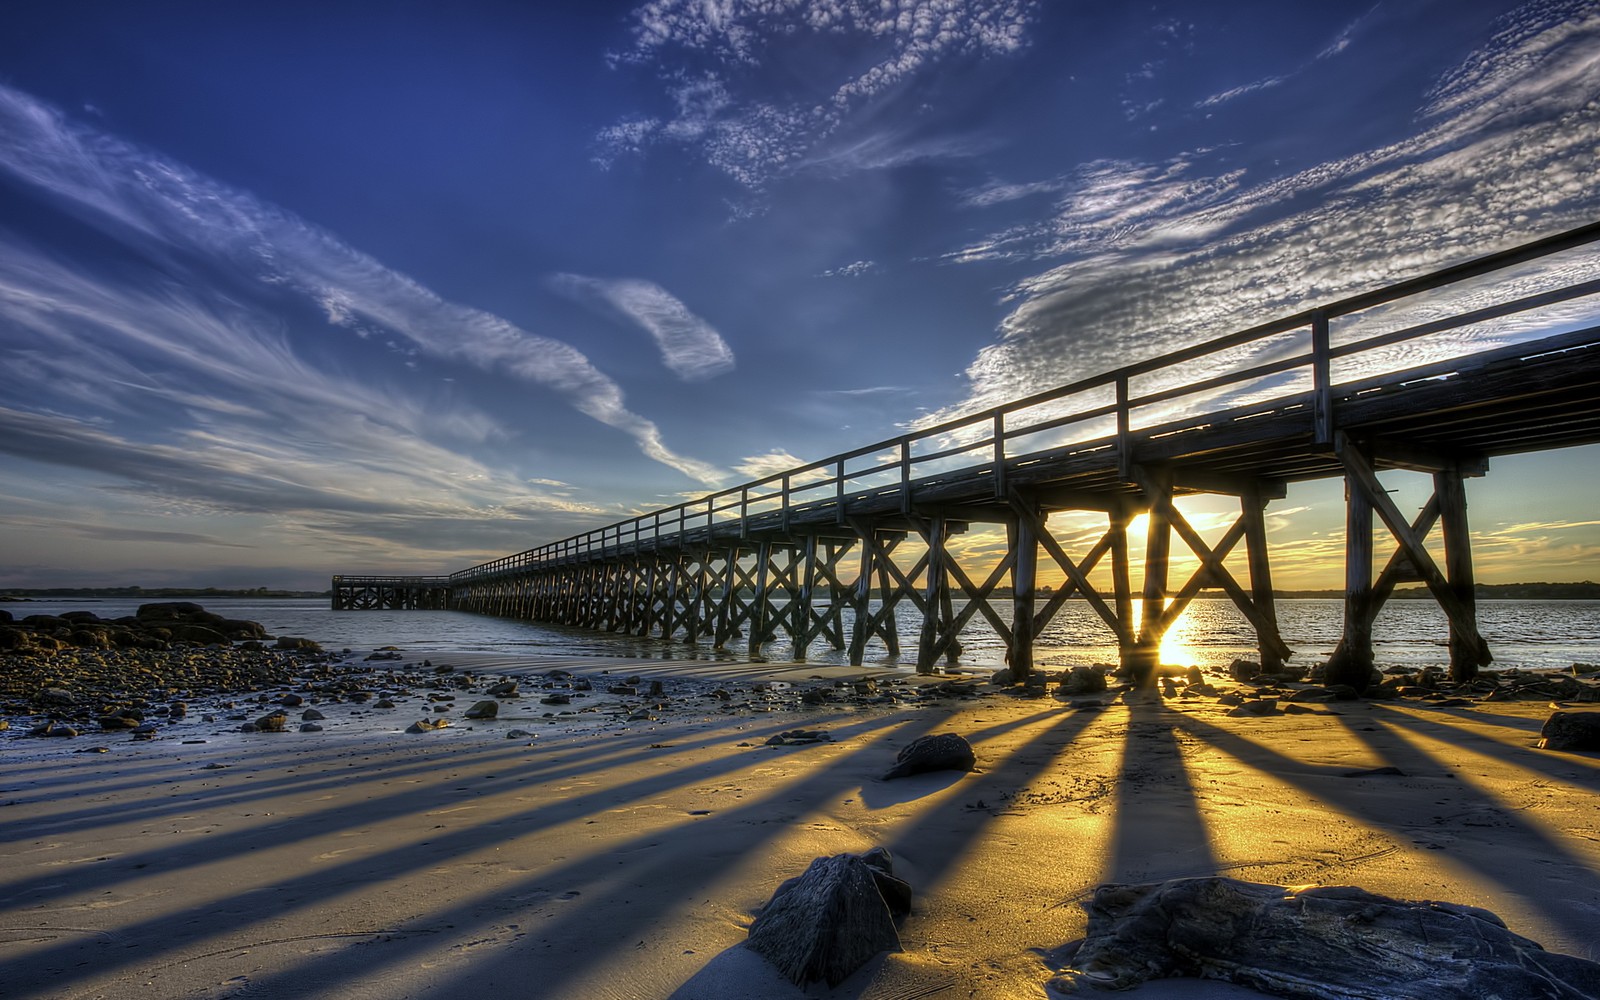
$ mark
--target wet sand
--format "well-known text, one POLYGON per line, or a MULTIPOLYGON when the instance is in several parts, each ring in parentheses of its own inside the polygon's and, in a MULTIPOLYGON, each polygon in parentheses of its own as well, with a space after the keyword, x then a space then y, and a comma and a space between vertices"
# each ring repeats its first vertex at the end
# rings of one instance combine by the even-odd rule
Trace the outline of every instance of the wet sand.
MULTIPOLYGON (((789 664, 450 656, 459 669, 524 677, 526 694, 487 723, 462 720, 469 693, 450 712, 431 714, 420 690, 385 711, 368 702, 318 701, 322 732, 237 733, 238 721, 201 722, 202 707, 145 742, 112 732, 51 741, 0 733, 0 963, 7 998, 255 997, 784 998, 1042 997, 1060 947, 1084 932, 1082 901, 1096 884, 1216 873, 1277 884, 1351 884, 1399 898, 1450 900, 1489 908, 1548 949, 1600 960, 1600 756, 1534 750, 1547 703, 1511 702, 1439 708, 1412 701, 1316 704, 1306 714, 1233 717, 1212 698, 1108 702, 1097 708, 1010 693, 789 709, 796 685, 863 676, 863 671, 789 664), (886 846, 917 896, 900 930, 904 952, 879 957, 836 989, 797 990, 741 946, 751 919, 777 885, 821 855, 886 846), (900 748, 926 732, 963 733, 976 748, 980 770, 879 781, 900 748), (564 708, 540 704, 532 679, 557 668, 594 681, 595 696, 564 708), (664 699, 605 695, 604 689, 628 676, 663 682, 664 699), (768 747, 769 736, 798 728, 827 731, 832 741, 768 747), (455 721, 436 733, 404 734, 408 723, 443 713, 455 721), (1401 774, 1346 775, 1389 766, 1401 774)), ((1255 996, 1221 984, 1167 981, 1133 991, 1144 998, 1255 996)), ((883 679, 926 683, 891 671, 866 671, 883 679)))

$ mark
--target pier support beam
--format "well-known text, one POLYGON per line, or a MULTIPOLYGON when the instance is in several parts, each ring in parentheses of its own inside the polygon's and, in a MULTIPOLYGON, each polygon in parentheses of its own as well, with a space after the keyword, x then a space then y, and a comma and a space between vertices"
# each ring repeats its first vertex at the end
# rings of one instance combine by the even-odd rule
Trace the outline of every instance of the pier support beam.
MULTIPOLYGON (((1481 459, 1444 456, 1431 457, 1435 493, 1414 522, 1407 522, 1377 478, 1372 447, 1359 445, 1341 431, 1334 436, 1335 451, 1346 471, 1347 513, 1347 579, 1344 635, 1327 668, 1329 683, 1344 683, 1364 692, 1372 677, 1372 623, 1402 572, 1425 583, 1449 620, 1452 677, 1458 681, 1470 680, 1479 667, 1492 662, 1492 654, 1477 627, 1463 476, 1484 474, 1488 464, 1481 459), (1399 546, 1375 585, 1371 575, 1373 514, 1377 514, 1399 546), (1428 531, 1437 520, 1444 520, 1447 577, 1424 545, 1428 531)), ((1430 459, 1406 449, 1395 465, 1411 469, 1426 468, 1430 459)))
POLYGON ((866 645, 871 629, 870 603, 875 559, 876 543, 873 530, 867 526, 859 524, 854 526, 857 532, 860 556, 858 574, 851 592, 852 623, 849 644, 849 661, 852 666, 863 666, 866 645))
POLYGON ((1122 665, 1130 671, 1137 687, 1153 687, 1159 663, 1161 642, 1165 631, 1164 615, 1169 574, 1171 545, 1172 477, 1169 469, 1134 469, 1148 504, 1145 566, 1139 629, 1132 647, 1122 647, 1122 665))
POLYGON ((1270 640, 1279 636, 1265 522, 1266 501, 1258 490, 1251 490, 1240 497, 1253 602, 1269 626, 1271 635, 1266 635, 1258 628, 1258 649, 1263 672, 1274 673, 1281 669, 1285 661, 1278 644, 1270 640))
POLYGON ((1479 666, 1488 663, 1489 651, 1477 628, 1476 615, 1475 584, 1467 517, 1467 505, 1464 479, 1458 470, 1450 469, 1434 474, 1435 492, 1439 507, 1449 588, 1462 611, 1450 621, 1449 646, 1451 675, 1456 682, 1464 682, 1476 676, 1479 666))
POLYGON ((1007 661, 1015 680, 1025 680, 1033 671, 1033 656, 1035 601, 1038 544, 1034 520, 1027 517, 1017 517, 1008 525, 1009 547, 1014 556, 1012 571, 1012 609, 1011 632, 1007 661))
MULTIPOLYGON (((934 516, 923 531, 927 546, 927 573, 922 604, 923 615, 916 666, 917 674, 934 673, 933 664, 937 655, 935 648, 947 619, 940 620, 948 601, 945 563, 948 557, 945 547, 946 523, 944 516, 934 516)), ((952 661, 959 652, 958 648, 951 655, 952 661)))
MULTIPOLYGON (((1144 597, 1138 638, 1124 648, 1124 664, 1130 668, 1139 684, 1154 683, 1162 638, 1204 587, 1221 588, 1255 630, 1265 665, 1279 666, 1292 654, 1278 632, 1267 560, 1263 509, 1271 481, 1214 482, 1209 488, 1219 492, 1225 489, 1240 498, 1241 515, 1214 546, 1207 543, 1174 503, 1173 475, 1170 470, 1135 466, 1132 471, 1140 484, 1150 509, 1144 597), (1173 591, 1169 578, 1171 535, 1175 532, 1201 564, 1182 586, 1173 591), (1247 543, 1252 588, 1248 594, 1226 566, 1226 560, 1240 540, 1255 535, 1255 544, 1247 543)), ((1281 484, 1275 484, 1273 495, 1281 496, 1281 484)))

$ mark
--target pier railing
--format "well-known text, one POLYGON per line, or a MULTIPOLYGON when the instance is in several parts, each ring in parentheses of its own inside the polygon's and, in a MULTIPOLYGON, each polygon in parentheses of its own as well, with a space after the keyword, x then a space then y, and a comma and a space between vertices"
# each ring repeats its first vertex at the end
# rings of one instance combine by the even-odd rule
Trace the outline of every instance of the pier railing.
POLYGON ((832 512, 842 526, 853 507, 864 503, 911 512, 923 491, 952 478, 987 477, 996 498, 1005 498, 1009 474, 1064 454, 1106 453, 1127 482, 1137 440, 1188 430, 1220 407, 1256 407, 1266 416, 1290 400, 1310 400, 1317 444, 1331 446, 1336 432, 1334 398, 1382 385, 1384 376, 1403 372, 1409 381, 1445 378, 1462 359, 1514 354, 1530 330, 1539 330, 1541 352, 1595 341, 1600 303, 1579 301, 1600 293, 1594 252, 1573 265, 1550 267, 1546 258, 1600 242, 1600 222, 1390 286, 1344 298, 1199 344, 854 449, 685 502, 450 573, 447 584, 461 585, 549 565, 584 561, 664 545, 676 537, 785 529, 801 515, 813 523, 832 512), (1444 314, 1449 296, 1419 295, 1451 288, 1460 302, 1444 314))

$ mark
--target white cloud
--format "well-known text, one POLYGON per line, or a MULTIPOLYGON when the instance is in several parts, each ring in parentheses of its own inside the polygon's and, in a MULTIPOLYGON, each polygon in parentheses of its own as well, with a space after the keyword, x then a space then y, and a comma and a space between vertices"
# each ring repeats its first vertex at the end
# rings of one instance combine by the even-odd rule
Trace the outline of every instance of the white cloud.
POLYGON ((903 386, 884 385, 855 388, 819 391, 819 395, 828 396, 862 397, 908 393, 913 390, 903 386))
POLYGON ((1351 45, 1358 30, 1366 19, 1376 10, 1377 6, 1342 29, 1337 36, 1310 59, 1301 62, 1299 68, 1289 73, 1271 75, 1261 79, 1233 87, 1195 103, 1197 110, 1214 107, 1251 93, 1280 86, 1297 76, 1316 63, 1332 58, 1344 52, 1351 45))
MULTIPOLYGON (((1600 204, 1592 178, 1600 174, 1600 107, 1592 97, 1600 87, 1600 15, 1590 3, 1530 4, 1490 45, 1434 91, 1420 130, 1408 140, 1255 185, 1237 171, 1206 175, 1204 150, 1162 163, 1092 162, 1063 181, 1054 217, 1040 225, 996 232, 951 255, 954 261, 1042 258, 1056 263, 1014 284, 998 341, 982 350, 967 369, 970 392, 960 403, 926 416, 922 426, 1162 353, 1298 310, 1595 219, 1600 204)), ((1525 334, 1525 326, 1485 326, 1466 334, 1482 347, 1525 334)), ((1415 320, 1459 306, 1441 294, 1411 308, 1415 320)), ((1461 343, 1438 337, 1436 350, 1460 351, 1461 343)), ((1581 260, 1551 263, 1552 269, 1593 267, 1581 260)), ((1526 288, 1554 279, 1529 271, 1526 288)), ((1549 314, 1550 326, 1565 321, 1562 314, 1549 314)))
POLYGON ((735 366, 734 353, 715 328, 693 312, 682 302, 655 283, 639 279, 606 279, 559 273, 550 279, 550 286, 581 301, 597 302, 646 331, 657 345, 664 365, 686 381, 699 381, 732 371, 735 366))
POLYGON ((804 464, 803 460, 782 449, 775 449, 766 453, 747 457, 734 466, 736 471, 751 482, 780 474, 804 464))
POLYGON ((597 161, 606 166, 657 141, 691 147, 708 163, 748 188, 759 188, 775 175, 803 168, 872 169, 930 157, 968 155, 970 144, 958 141, 900 144, 901 135, 880 130, 865 137, 838 138, 862 108, 946 61, 960 57, 1006 56, 1025 48, 1028 29, 1039 7, 1037 0, 901 0, 893 5, 869 0, 653 0, 633 11, 633 47, 612 57, 615 65, 660 66, 671 111, 665 116, 633 115, 599 132, 597 161), (807 87, 777 103, 770 99, 742 100, 739 86, 758 74, 771 48, 793 52, 796 45, 821 38, 833 52, 852 52, 860 69, 834 70, 832 76, 806 77, 807 87), (672 67, 693 62, 698 68, 709 56, 715 68, 696 72, 672 67))
POLYGON ((200 175, 179 164, 95 130, 68 122, 57 111, 14 89, 0 86, 0 168, 55 196, 67 208, 98 224, 154 245, 157 252, 172 250, 229 262, 264 283, 295 291, 325 311, 329 321, 367 337, 371 323, 404 338, 422 354, 512 376, 557 391, 582 413, 632 436, 645 455, 708 485, 720 480, 720 470, 667 449, 654 423, 626 408, 621 388, 569 344, 528 332, 499 316, 447 300, 290 213, 200 175))
POLYGON ((880 264, 867 260, 859 260, 834 268, 830 268, 820 273, 822 277, 858 277, 877 272, 881 270, 880 264))
POLYGON ((1064 177, 1020 185, 993 183, 966 195, 963 202, 972 207, 985 207, 1036 194, 1056 194, 1055 214, 1044 221, 991 234, 947 256, 957 262, 1016 257, 1050 258, 1151 247, 1208 236, 1238 214, 1244 171, 1234 170, 1215 176, 1205 176, 1198 165, 1205 150, 1157 164, 1104 160, 1086 162, 1064 177))

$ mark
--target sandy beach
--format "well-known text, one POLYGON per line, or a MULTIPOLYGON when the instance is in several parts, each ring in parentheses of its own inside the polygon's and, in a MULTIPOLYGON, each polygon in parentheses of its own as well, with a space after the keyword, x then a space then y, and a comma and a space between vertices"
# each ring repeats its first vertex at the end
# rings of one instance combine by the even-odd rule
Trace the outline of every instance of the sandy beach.
MULTIPOLYGON (((418 687, 393 696, 394 706, 305 694, 322 730, 284 733, 240 733, 237 718, 263 715, 289 687, 194 710, 145 741, 109 731, 58 741, 0 732, 0 991, 10 998, 252 997, 787 998, 1043 997, 1063 945, 1084 934, 1083 901, 1095 885, 1217 873, 1274 884, 1353 884, 1384 895, 1482 905, 1549 950, 1600 960, 1600 756, 1534 749, 1549 703, 1525 700, 1440 707, 1416 700, 1317 703, 1296 714, 1233 716, 1214 698, 1064 699, 995 688, 981 676, 938 693, 939 679, 832 667, 580 657, 512 659, 479 653, 444 658, 460 673, 521 679, 523 697, 504 700, 494 721, 466 721, 467 692, 445 713, 418 687), (916 897, 900 931, 904 951, 879 957, 837 988, 797 989, 741 945, 751 921, 777 885, 819 856, 886 846, 916 897), (974 745, 979 769, 880 781, 898 750, 920 734, 957 731, 974 745), (879 696, 800 705, 800 690, 875 676, 879 696), (587 678, 594 691, 564 707, 542 704, 543 694, 587 678), (800 729, 826 732, 827 741, 767 745, 771 736, 800 729), (452 725, 432 732, 404 733, 413 721, 444 715, 452 725)), ((1237 986, 1168 979, 1133 991, 1143 997, 1255 996, 1237 986)))

